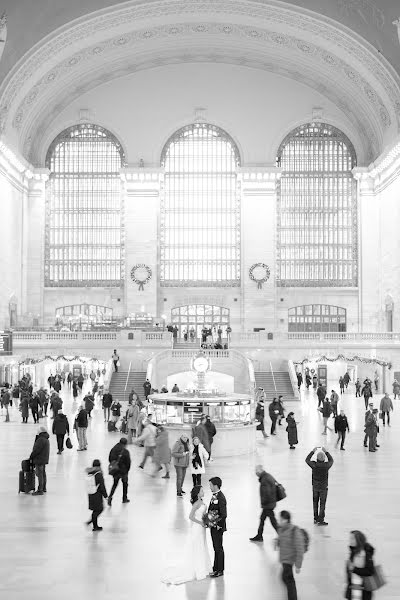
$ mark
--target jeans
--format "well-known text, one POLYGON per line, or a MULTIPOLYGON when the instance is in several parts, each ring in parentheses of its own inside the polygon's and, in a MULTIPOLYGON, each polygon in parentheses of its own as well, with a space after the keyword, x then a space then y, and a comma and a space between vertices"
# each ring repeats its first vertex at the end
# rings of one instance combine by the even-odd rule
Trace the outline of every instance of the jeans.
POLYGON ((110 419, 110 407, 106 408, 103 408, 104 416, 105 421, 109 421, 110 419))
POLYGON ((200 485, 201 485, 201 474, 192 474, 193 486, 200 485))
POLYGON ((36 408, 31 408, 32 418, 33 416, 34 423, 37 423, 39 421, 38 414, 38 409, 36 408))
POLYGON ((63 447, 65 434, 58 434, 56 435, 57 441, 58 450, 61 452, 63 451, 63 447))
POLYGON ((314 520, 322 523, 325 519, 325 509, 327 498, 328 492, 328 488, 322 490, 317 490, 313 489, 313 502, 314 516, 314 520))
POLYGON ((385 425, 385 417, 387 414, 387 422, 389 426, 390 424, 390 411, 382 411, 382 417, 383 425, 385 425))
POLYGON ((186 471, 187 467, 184 467, 175 465, 176 475, 176 482, 177 492, 179 495, 182 491, 182 488, 186 473, 186 471))
POLYGON ((331 429, 328 425, 328 421, 329 417, 323 417, 324 429, 323 433, 326 433, 327 429, 331 430, 331 429))
POLYGON ((44 492, 46 491, 47 479, 46 470, 45 465, 36 465, 35 468, 35 473, 38 479, 38 490, 36 491, 44 492))
POLYGON ((342 447, 343 449, 346 436, 346 430, 344 431, 338 431, 338 437, 336 445, 340 444, 339 443, 340 440, 341 444, 341 449, 342 447))
POLYGON ((260 517, 260 521, 258 530, 257 535, 261 537, 262 537, 263 533, 265 520, 269 517, 272 527, 276 530, 274 531, 278 531, 278 524, 273 509, 267 509, 263 508, 260 517))
POLYGON ((271 424, 271 432, 270 430, 271 435, 275 433, 277 420, 277 417, 275 417, 271 419, 272 423, 271 424))
POLYGON ((115 360, 113 361, 114 365, 115 372, 118 372, 118 362, 119 361, 115 360))
POLYGON ((86 429, 88 428, 78 427, 77 430, 77 434, 79 446, 79 449, 82 450, 87 448, 87 444, 86 429))
POLYGON ((117 487, 120 479, 121 479, 123 488, 123 500, 127 500, 128 486, 128 474, 126 474, 118 473, 113 476, 114 481, 109 495, 109 499, 113 499, 112 498, 117 487))
POLYGON ((331 407, 332 405, 333 416, 336 417, 338 415, 337 410, 337 404, 332 404, 331 407))
POLYGON ((222 529, 217 530, 215 527, 211 529, 211 534, 214 551, 215 554, 213 566, 213 572, 224 572, 224 560, 223 537, 223 533, 222 529))
POLYGON ((287 596, 288 600, 297 600, 297 592, 295 580, 293 574, 293 564, 283 563, 282 580, 286 586, 287 590, 287 596))
POLYGON ((153 446, 147 446, 146 445, 144 454, 141 464, 140 462, 140 467, 144 467, 148 457, 152 457, 154 454, 155 447, 153 446))

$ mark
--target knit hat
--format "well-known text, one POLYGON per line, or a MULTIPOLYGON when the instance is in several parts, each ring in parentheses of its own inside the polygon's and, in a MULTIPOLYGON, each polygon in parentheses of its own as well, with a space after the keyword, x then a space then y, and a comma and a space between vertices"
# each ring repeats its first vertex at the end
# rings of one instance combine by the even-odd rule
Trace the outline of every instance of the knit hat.
POLYGON ((319 453, 318 451, 317 457, 317 461, 324 462, 325 460, 325 453, 321 451, 319 453))
POLYGON ((44 426, 42 425, 38 427, 38 434, 43 433, 43 432, 47 433, 47 428, 44 426))

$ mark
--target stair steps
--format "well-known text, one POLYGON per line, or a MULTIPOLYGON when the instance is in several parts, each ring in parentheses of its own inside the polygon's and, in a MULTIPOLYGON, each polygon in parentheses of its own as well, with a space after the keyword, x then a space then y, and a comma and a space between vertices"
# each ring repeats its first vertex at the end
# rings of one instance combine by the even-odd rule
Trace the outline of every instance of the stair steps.
POLYGON ((297 400, 294 394, 289 374, 288 372, 278 371, 273 373, 266 371, 259 371, 255 373, 256 384, 256 388, 262 387, 265 391, 267 397, 267 401, 272 401, 272 398, 282 395, 284 400, 297 400), (275 379, 276 391, 274 384, 275 379))
POLYGON ((129 377, 127 382, 128 372, 119 371, 112 374, 109 390, 113 397, 113 399, 117 399, 121 401, 128 400, 129 394, 133 387, 140 399, 144 400, 144 395, 143 384, 146 379, 146 372, 138 372, 132 371, 129 373, 129 377))

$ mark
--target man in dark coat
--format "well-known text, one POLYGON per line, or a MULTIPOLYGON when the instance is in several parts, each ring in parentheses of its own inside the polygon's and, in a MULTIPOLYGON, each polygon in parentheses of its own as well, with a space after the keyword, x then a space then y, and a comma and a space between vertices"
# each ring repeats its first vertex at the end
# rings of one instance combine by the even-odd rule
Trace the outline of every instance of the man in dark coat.
POLYGON ((122 503, 129 503, 130 501, 127 496, 128 492, 128 475, 131 465, 130 453, 126 447, 128 438, 122 437, 119 442, 112 448, 109 454, 109 463, 111 463, 118 460, 118 471, 113 476, 113 485, 108 500, 108 505, 111 506, 113 496, 121 478, 123 489, 123 496, 122 503))
POLYGON ((149 380, 150 379, 146 379, 146 380, 143 385, 145 398, 147 401, 149 394, 150 396, 151 390, 151 384, 149 380))
POLYGON ((110 411, 113 400, 112 394, 107 390, 106 391, 103 395, 102 402, 102 406, 104 413, 104 422, 106 422, 110 420, 110 411))
POLYGON ((268 436, 265 431, 264 418, 265 418, 264 403, 260 400, 259 400, 256 407, 255 416, 257 422, 258 420, 257 430, 261 430, 262 434, 264 438, 267 438, 268 436))
POLYGON ((216 428, 214 424, 209 416, 206 416, 205 426, 207 430, 209 441, 210 448, 209 455, 209 461, 212 461, 211 454, 213 439, 217 432, 216 428))
POLYGON ((53 417, 51 418, 55 418, 59 410, 62 408, 63 402, 57 393, 53 392, 51 396, 50 405, 50 409, 53 410, 53 417))
POLYGON ((101 464, 99 460, 95 459, 92 464, 91 468, 86 469, 88 482, 88 496, 89 508, 92 512, 92 517, 87 523, 87 525, 93 524, 93 531, 100 531, 104 528, 98 526, 98 517, 103 511, 103 498, 107 498, 107 492, 105 486, 103 474, 101 468, 101 464))
POLYGON ((94 399, 92 395, 91 394, 87 394, 84 398, 85 409, 87 413, 89 418, 91 418, 91 413, 94 407, 94 399))
POLYGON ((270 403, 269 408, 269 414, 271 421, 271 432, 270 430, 271 435, 276 435, 276 425, 281 409, 281 407, 276 397, 272 399, 274 400, 270 403))
POLYGON ((46 427, 40 425, 30 457, 31 462, 35 465, 35 472, 38 479, 38 490, 31 495, 43 495, 47 490, 47 485, 46 466, 49 461, 49 454, 50 450, 49 437, 46 427))
POLYGON ((63 451, 64 438, 67 433, 69 435, 70 430, 69 427, 69 423, 67 417, 63 414, 62 410, 59 410, 58 413, 53 422, 52 431, 56 436, 57 442, 58 450, 57 454, 61 454, 63 451))
POLYGON ((342 409, 339 414, 335 419, 335 432, 339 435, 336 444, 336 448, 341 440, 341 445, 340 450, 345 450, 344 445, 346 435, 346 431, 349 432, 349 426, 347 418, 343 409, 342 409))
POLYGON ((317 389, 318 404, 318 408, 322 405, 325 399, 326 393, 325 387, 320 384, 317 389))
POLYGON ((321 449, 317 448, 313 449, 306 458, 305 461, 312 470, 313 505, 314 515, 314 524, 321 526, 325 526, 329 524, 325 521, 325 510, 328 492, 328 477, 329 471, 334 462, 331 454, 322 447, 321 449), (316 451, 319 450, 315 458, 316 451))
POLYGON ((192 437, 198 437, 200 441, 203 445, 209 455, 210 455, 211 447, 208 432, 205 424, 206 422, 206 416, 202 416, 199 424, 193 428, 192 437))
POLYGON ((214 578, 219 577, 224 575, 224 559, 223 538, 223 534, 226 530, 227 506, 226 498, 225 497, 221 490, 222 484, 222 480, 218 477, 214 477, 209 480, 212 497, 208 510, 208 514, 213 513, 218 513, 219 520, 215 527, 210 528, 211 535, 214 551, 214 557, 213 570, 210 576, 214 578))
POLYGON ((263 536, 264 524, 267 517, 269 518, 272 526, 278 532, 278 524, 274 513, 274 509, 276 506, 276 480, 270 474, 265 471, 262 465, 257 465, 255 469, 256 475, 258 476, 260 484, 260 496, 262 511, 260 516, 260 520, 257 535, 250 539, 250 541, 259 542, 263 541, 263 536))
POLYGON ((29 403, 29 407, 30 407, 34 423, 38 423, 39 421, 39 399, 37 394, 35 394, 30 398, 29 403))
POLYGON ((88 417, 85 409, 83 405, 81 405, 78 413, 75 419, 74 428, 76 430, 79 446, 78 451, 82 451, 87 450, 87 437, 88 417))

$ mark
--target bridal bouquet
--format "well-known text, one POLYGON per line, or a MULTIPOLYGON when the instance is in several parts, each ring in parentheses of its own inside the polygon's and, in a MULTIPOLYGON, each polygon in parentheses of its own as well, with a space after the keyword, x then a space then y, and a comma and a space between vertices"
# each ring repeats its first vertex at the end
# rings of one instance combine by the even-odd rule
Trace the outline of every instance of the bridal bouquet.
POLYGON ((219 515, 218 511, 211 511, 204 513, 204 514, 202 518, 204 525, 209 528, 218 528, 218 522, 222 519, 219 515))

